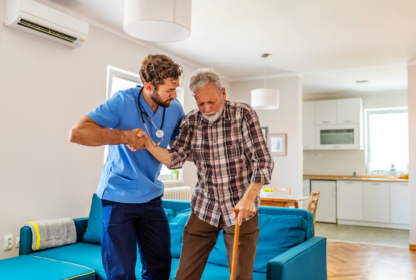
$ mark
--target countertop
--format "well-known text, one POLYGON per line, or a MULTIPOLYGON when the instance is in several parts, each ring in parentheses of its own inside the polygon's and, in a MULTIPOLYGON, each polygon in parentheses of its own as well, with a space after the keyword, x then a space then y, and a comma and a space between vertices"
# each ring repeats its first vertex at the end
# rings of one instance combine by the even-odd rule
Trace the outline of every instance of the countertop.
POLYGON ((408 179, 387 179, 383 177, 360 176, 358 176, 355 178, 351 177, 353 176, 332 175, 303 175, 303 179, 324 180, 332 180, 353 181, 357 181, 378 182, 391 182, 404 183, 408 183, 408 179))

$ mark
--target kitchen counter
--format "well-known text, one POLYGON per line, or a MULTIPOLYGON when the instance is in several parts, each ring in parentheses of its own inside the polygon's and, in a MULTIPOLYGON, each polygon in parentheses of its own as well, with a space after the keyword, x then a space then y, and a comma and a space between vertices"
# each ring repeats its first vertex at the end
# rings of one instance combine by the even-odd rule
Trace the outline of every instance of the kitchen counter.
POLYGON ((378 182, 393 182, 404 183, 408 183, 408 179, 387 179, 383 177, 360 176, 358 176, 355 178, 351 177, 353 176, 332 175, 303 175, 303 179, 320 180, 332 180, 337 181, 335 180, 350 181, 357 181, 378 182))

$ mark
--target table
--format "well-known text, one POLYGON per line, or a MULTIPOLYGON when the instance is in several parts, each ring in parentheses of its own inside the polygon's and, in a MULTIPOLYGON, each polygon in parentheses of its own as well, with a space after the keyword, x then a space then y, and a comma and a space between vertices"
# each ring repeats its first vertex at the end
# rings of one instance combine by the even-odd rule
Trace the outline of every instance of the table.
POLYGON ((276 195, 276 196, 269 197, 265 197, 261 196, 261 205, 263 206, 267 206, 282 207, 287 208, 291 206, 294 206, 295 208, 299 208, 298 202, 309 200, 309 196, 294 196, 296 195, 280 196, 276 195))

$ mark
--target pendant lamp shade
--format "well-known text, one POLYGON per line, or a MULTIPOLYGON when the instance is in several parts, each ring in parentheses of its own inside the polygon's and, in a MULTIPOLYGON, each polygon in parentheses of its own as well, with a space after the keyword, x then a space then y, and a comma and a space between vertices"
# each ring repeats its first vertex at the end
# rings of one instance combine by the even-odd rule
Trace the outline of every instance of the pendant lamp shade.
POLYGON ((188 38, 191 34, 191 16, 192 0, 125 0, 124 21, 124 31, 133 37, 143 40, 162 43, 182 41, 188 38))
POLYGON ((256 89, 251 91, 251 105, 254 109, 263 110, 269 110, 278 109, 279 107, 279 91, 272 89, 256 89))

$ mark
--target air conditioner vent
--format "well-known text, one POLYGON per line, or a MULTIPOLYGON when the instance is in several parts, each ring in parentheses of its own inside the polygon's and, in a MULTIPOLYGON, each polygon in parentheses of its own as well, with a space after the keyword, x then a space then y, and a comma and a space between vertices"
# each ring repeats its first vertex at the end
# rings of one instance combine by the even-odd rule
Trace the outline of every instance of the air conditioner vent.
POLYGON ((44 27, 29 21, 22 19, 18 22, 18 26, 19 25, 35 30, 54 37, 67 41, 72 43, 73 42, 77 40, 77 38, 58 32, 49 28, 44 27))

